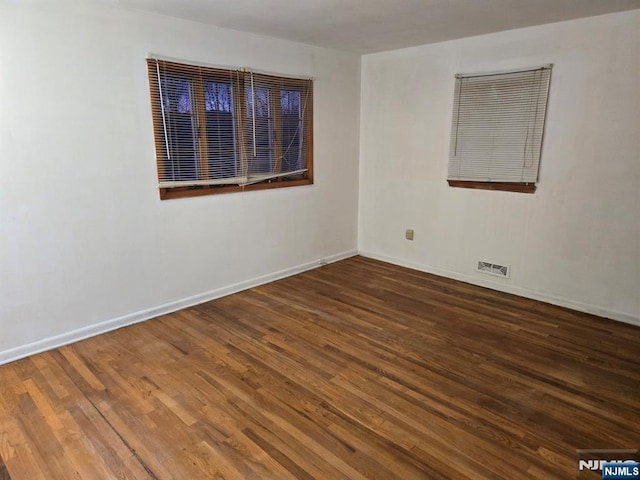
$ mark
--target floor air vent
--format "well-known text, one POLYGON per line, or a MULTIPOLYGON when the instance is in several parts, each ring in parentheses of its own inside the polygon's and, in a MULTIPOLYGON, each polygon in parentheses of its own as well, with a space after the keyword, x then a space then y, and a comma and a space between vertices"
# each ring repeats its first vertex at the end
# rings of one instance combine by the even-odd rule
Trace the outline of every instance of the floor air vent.
POLYGON ((477 271, 504 278, 509 278, 509 266, 506 266, 483 261, 478 261, 477 267, 477 271))

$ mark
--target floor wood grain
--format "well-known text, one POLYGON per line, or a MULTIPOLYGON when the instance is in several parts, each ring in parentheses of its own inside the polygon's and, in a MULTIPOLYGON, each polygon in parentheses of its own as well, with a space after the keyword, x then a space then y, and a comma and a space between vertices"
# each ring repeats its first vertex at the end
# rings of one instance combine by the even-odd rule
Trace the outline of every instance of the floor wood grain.
POLYGON ((11 480, 11 478, 5 465, 4 462, 0 456, 0 480, 11 480))
POLYGON ((577 449, 640 447, 640 332, 639 328, 363 258, 357 257, 35 356, 0 367, 0 480, 48 479, 363 479, 485 479, 577 478, 577 449))

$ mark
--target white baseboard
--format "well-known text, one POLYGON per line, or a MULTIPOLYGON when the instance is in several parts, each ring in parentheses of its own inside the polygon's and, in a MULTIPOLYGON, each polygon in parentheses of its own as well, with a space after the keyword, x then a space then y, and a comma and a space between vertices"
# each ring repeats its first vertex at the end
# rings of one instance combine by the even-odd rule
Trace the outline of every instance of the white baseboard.
POLYGON ((597 306, 550 295, 524 288, 475 277, 418 263, 412 262, 386 255, 365 251, 357 252, 362 256, 429 273, 504 292, 532 299, 586 313, 592 314, 630 324, 640 326, 640 318, 627 313, 611 310, 597 306))
POLYGON ((248 280, 192 296, 162 305, 154 307, 88 326, 6 350, 0 352, 0 365, 7 363, 32 355, 56 348, 91 337, 186 308, 287 277, 357 255, 357 251, 353 250, 333 255, 248 280))

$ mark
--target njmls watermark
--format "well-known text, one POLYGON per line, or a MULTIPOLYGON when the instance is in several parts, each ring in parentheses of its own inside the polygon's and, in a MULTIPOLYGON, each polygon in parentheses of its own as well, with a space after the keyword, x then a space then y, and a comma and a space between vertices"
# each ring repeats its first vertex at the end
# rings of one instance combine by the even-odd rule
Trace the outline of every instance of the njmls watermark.
POLYGON ((640 480, 640 462, 632 462, 626 463, 605 463, 602 468, 602 480, 640 480))
POLYGON ((577 451, 578 470, 582 473, 591 472, 601 472, 602 479, 611 480, 640 480, 640 450, 636 449, 583 449, 577 451))

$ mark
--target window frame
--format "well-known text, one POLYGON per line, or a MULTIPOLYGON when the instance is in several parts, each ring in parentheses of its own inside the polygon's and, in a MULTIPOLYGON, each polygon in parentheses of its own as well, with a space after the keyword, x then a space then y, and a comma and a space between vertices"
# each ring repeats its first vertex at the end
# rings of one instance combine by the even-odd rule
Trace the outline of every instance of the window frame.
POLYGON ((226 183, 207 185, 196 185, 165 187, 158 185, 160 200, 208 195, 273 189, 307 185, 313 185, 313 139, 314 135, 313 116, 313 79, 255 72, 249 72, 244 69, 238 69, 202 66, 198 64, 173 60, 165 60, 159 57, 151 56, 147 59, 147 65, 157 172, 160 183, 163 170, 170 159, 165 153, 167 147, 158 74, 158 62, 185 67, 185 72, 180 75, 191 82, 191 91, 193 96, 197 97, 193 109, 198 124, 197 143, 197 155, 199 159, 199 168, 208 171, 210 159, 207 154, 209 136, 206 134, 205 85, 207 81, 217 82, 218 74, 237 74, 242 79, 232 85, 231 102, 234 107, 232 114, 234 125, 234 142, 236 169, 245 168, 248 173, 247 159, 242 157, 239 153, 247 139, 249 132, 247 123, 247 101, 245 85, 247 74, 286 81, 286 87, 278 88, 273 85, 268 85, 269 106, 270 114, 267 119, 270 140, 274 153, 268 157, 275 162, 270 172, 273 178, 241 184, 226 183), (280 173, 283 159, 277 156, 282 152, 282 126, 278 123, 282 120, 281 92, 285 90, 297 90, 301 92, 307 92, 305 108, 301 109, 300 120, 302 126, 300 146, 305 172, 291 175, 297 177, 290 179, 280 173), (278 129, 278 134, 272 134, 272 128, 278 129), (198 69, 204 73, 196 74, 194 69, 198 69), (189 68, 193 68, 195 72, 189 73, 189 68))

